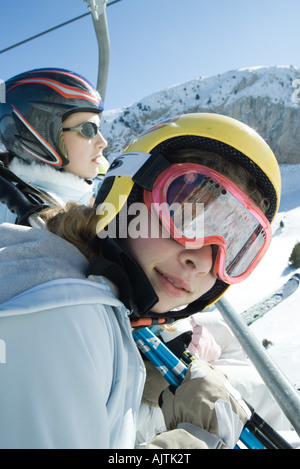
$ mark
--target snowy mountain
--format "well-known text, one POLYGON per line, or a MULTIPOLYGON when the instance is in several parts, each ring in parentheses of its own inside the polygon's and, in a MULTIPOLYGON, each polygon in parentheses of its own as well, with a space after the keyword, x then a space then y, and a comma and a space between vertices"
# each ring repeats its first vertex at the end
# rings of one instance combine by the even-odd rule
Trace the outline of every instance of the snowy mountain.
POLYGON ((255 67, 230 71, 216 76, 200 77, 162 90, 126 107, 103 112, 102 131, 109 143, 109 160, 124 150, 129 143, 143 130, 163 120, 175 115, 190 112, 215 112, 236 118, 256 129, 269 144, 276 155, 280 163, 300 163, 300 121, 299 117, 300 105, 300 70, 293 67, 284 66, 280 67, 255 67))

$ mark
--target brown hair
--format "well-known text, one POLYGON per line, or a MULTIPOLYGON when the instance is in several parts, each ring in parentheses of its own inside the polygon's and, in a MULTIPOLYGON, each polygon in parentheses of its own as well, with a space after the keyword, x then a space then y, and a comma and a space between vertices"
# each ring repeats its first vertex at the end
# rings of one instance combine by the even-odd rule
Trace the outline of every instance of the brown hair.
POLYGON ((99 245, 97 244, 96 231, 97 218, 96 213, 96 208, 88 206, 81 205, 76 202, 68 202, 65 208, 49 208, 42 210, 39 214, 46 223, 49 231, 65 239, 77 247, 85 256, 89 260, 99 254, 99 245))

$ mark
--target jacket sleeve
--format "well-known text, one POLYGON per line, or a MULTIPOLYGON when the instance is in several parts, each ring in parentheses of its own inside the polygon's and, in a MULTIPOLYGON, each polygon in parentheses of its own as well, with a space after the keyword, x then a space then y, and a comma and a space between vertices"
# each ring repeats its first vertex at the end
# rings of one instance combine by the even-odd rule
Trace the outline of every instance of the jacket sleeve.
POLYGON ((114 354, 113 345, 113 333, 110 321, 103 307, 96 305, 87 305, 85 309, 80 305, 60 307, 32 314, 1 318, 1 338, 6 344, 6 362, 0 365, 0 386, 1 390, 0 409, 1 420, 0 431, 0 447, 7 448, 109 448, 111 443, 109 430, 111 417, 108 402, 113 383, 114 354), (99 307, 104 310, 99 315, 99 307))

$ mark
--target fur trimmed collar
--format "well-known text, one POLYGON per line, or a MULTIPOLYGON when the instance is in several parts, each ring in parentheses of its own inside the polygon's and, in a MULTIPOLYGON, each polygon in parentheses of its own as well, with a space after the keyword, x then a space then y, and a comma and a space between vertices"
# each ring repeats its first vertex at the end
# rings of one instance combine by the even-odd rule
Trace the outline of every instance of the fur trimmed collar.
POLYGON ((25 181, 34 185, 44 191, 48 193, 57 200, 60 204, 65 203, 70 200, 76 201, 83 204, 88 204, 93 194, 93 188, 94 184, 87 181, 71 173, 57 170, 46 164, 33 163, 29 165, 22 163, 16 156, 10 164, 9 169, 19 177, 25 181))

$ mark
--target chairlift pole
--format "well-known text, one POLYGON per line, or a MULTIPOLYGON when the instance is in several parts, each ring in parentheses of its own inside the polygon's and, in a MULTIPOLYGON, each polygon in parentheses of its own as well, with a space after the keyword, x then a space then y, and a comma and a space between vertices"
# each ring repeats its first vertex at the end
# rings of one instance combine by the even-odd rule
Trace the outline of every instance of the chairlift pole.
POLYGON ((300 397, 296 390, 285 376, 269 356, 263 346, 227 300, 223 297, 215 304, 230 327, 244 349, 260 375, 286 416, 292 424, 296 432, 300 435, 300 397))
POLYGON ((105 101, 106 90, 107 86, 109 69, 110 53, 110 44, 107 20, 106 13, 106 8, 107 0, 88 0, 89 8, 92 14, 93 22, 98 44, 98 49, 99 53, 98 57, 98 68, 97 89, 101 97, 103 102, 105 101))

